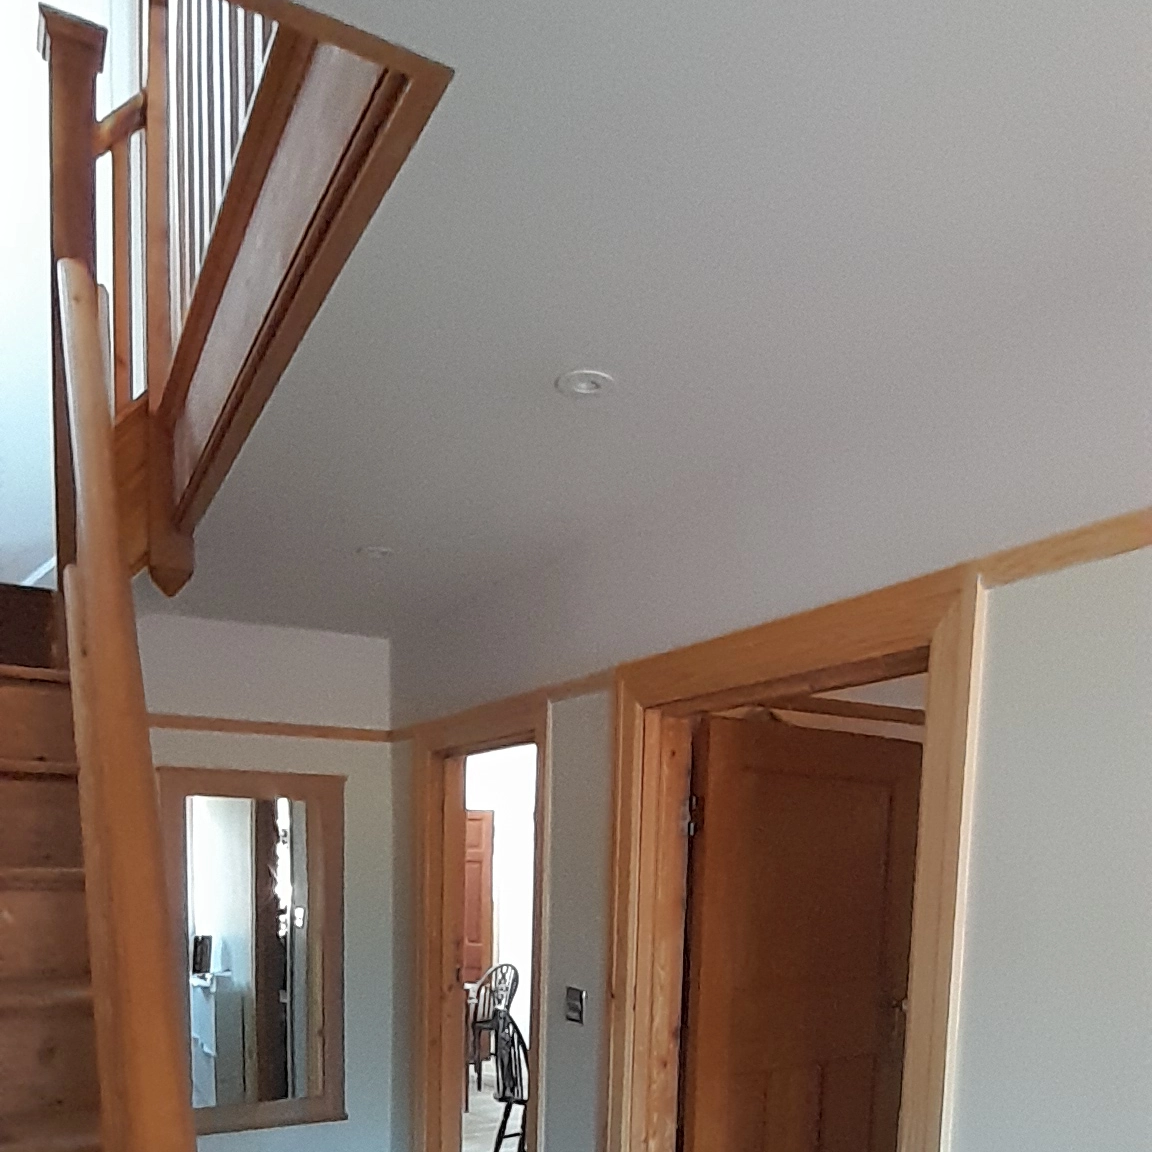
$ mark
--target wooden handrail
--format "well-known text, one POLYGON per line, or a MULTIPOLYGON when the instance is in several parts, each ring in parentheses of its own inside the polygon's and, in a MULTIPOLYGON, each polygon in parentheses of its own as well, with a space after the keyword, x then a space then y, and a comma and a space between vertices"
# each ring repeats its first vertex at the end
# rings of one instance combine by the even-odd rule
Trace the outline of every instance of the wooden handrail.
POLYGON ((183 1008, 169 917, 156 787, 129 575, 121 554, 111 416, 108 401, 107 366, 96 290, 91 274, 81 261, 66 258, 58 264, 58 288, 68 401, 77 484, 76 559, 64 575, 84 841, 92 975, 95 992, 104 1148, 118 1152, 195 1152, 183 1008))
POLYGON ((98 157, 109 151, 145 126, 146 106, 146 93, 139 92, 111 112, 96 124, 93 136, 93 154, 98 157))

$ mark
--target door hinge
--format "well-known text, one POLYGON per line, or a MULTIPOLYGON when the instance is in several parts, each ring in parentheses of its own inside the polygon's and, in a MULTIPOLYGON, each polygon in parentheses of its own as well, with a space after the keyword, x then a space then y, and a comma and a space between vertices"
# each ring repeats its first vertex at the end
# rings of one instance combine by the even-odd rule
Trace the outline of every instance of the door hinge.
POLYGON ((688 798, 686 828, 689 838, 696 836, 700 829, 702 817, 700 798, 693 793, 688 798))

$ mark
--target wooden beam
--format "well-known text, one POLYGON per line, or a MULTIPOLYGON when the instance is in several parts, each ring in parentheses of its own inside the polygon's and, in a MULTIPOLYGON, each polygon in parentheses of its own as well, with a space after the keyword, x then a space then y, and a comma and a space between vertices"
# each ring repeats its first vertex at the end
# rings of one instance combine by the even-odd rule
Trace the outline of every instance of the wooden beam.
POLYGON ((925 723, 925 711, 920 709, 879 704, 863 701, 808 696, 773 701, 772 708, 793 712, 801 712, 839 717, 921 726, 925 723))
POLYGON ((386 729, 346 726, 269 721, 170 713, 149 713, 149 726, 154 729, 286 737, 301 739, 318 739, 370 743, 390 743, 393 739, 393 733, 386 729))

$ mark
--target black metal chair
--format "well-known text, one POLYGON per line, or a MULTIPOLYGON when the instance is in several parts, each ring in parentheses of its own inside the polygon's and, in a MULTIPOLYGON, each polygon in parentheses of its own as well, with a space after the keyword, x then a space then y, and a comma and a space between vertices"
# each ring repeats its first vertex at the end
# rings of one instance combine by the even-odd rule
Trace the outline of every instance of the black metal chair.
POLYGON ((515 966, 509 963, 494 965, 484 973, 476 985, 469 1029, 471 1063, 475 1072, 478 1092, 483 1088, 483 1063, 488 1053, 485 1034, 491 1035, 495 1031, 496 1013, 510 1009, 518 987, 519 975, 515 966))
POLYGON ((518 1137, 517 1152, 526 1152, 526 1109, 529 1094, 528 1075, 528 1050, 520 1030, 508 1011, 501 1010, 496 1013, 494 1033, 497 1089, 495 1099, 504 1105, 504 1112, 495 1139, 493 1152, 500 1152, 505 1141, 518 1137), (512 1110, 516 1106, 522 1107, 519 1132, 509 1132, 508 1127, 512 1110))

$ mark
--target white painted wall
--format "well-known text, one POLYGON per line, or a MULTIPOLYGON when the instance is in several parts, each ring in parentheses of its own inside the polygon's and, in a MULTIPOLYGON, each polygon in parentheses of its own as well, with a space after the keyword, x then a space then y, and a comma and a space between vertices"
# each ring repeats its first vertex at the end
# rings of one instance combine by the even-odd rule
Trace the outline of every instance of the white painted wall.
POLYGON ((610 926, 610 868, 612 792, 612 704, 610 695, 603 692, 550 704, 551 796, 549 870, 551 884, 545 901, 547 974, 542 1039, 545 1064, 541 1152, 594 1152, 600 1145, 606 1096, 607 991, 610 926), (585 1024, 581 1026, 565 1021, 565 990, 568 985, 586 989, 585 1024))
POLYGON ((1152 774, 1152 549, 995 589, 990 593, 972 832, 972 865, 961 974, 951 1152, 1146 1152, 1152 1144, 1152 774))
MULTIPOLYGON (((393 1091, 403 1059, 402 1036, 393 1016, 394 1005, 405 1011, 409 992, 396 987, 393 912, 394 813, 390 752, 387 745, 154 730, 152 738, 156 763, 244 769, 329 773, 346 776, 345 930, 347 1122, 200 1138, 201 1152, 407 1152, 407 1140, 392 1140, 393 1091)), ((143 616, 138 626, 149 704, 152 710, 362 726, 388 725, 388 642, 333 634, 203 621, 190 618, 143 616)))
POLYGON ((512 963, 519 972, 519 987, 511 1011, 525 1038, 530 1035, 533 935, 534 863, 537 747, 530 743, 469 756, 465 764, 466 807, 471 810, 491 810, 494 814, 494 843, 492 877, 494 948, 494 963, 512 963))
POLYGON ((163 614, 141 614, 137 622, 150 710, 157 712, 178 712, 223 717, 387 728, 390 712, 389 643, 385 640, 312 630, 255 625, 163 614))

